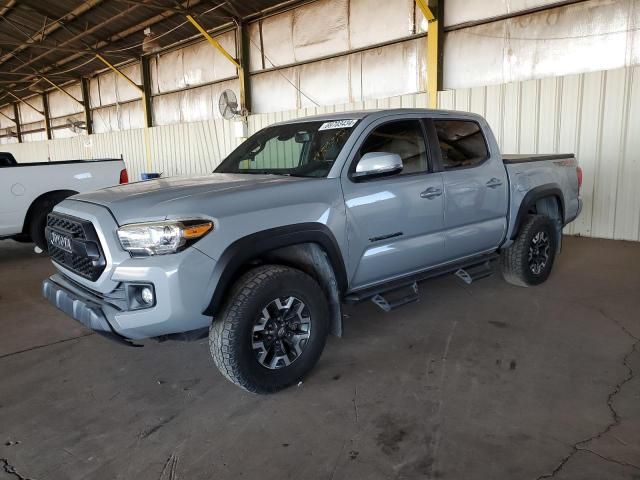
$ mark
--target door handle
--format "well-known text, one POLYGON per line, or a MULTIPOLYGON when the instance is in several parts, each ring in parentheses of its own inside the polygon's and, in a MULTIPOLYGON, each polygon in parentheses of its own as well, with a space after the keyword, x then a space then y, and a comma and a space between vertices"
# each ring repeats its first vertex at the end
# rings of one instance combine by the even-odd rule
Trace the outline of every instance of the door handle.
POLYGON ((420 197, 423 198, 427 199, 431 199, 439 196, 442 195, 442 188, 430 187, 420 193, 420 197))
POLYGON ((495 188, 502 185, 503 183, 500 179, 493 177, 495 178, 491 178, 486 184, 487 187, 491 188, 495 188))

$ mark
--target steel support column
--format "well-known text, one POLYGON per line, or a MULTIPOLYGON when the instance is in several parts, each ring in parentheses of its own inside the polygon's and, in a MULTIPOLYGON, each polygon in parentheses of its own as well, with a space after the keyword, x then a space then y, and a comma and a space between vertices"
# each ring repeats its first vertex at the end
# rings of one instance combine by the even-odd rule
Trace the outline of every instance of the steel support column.
POLYGON ((14 122, 15 122, 18 141, 20 143, 22 143, 23 139, 22 140, 21 126, 19 113, 18 104, 19 103, 15 102, 13 104, 14 118, 14 122))
POLYGON ((51 118, 49 109, 48 96, 46 92, 42 93, 42 97, 44 116, 46 136, 48 140, 52 140, 51 118))
POLYGON ((153 116, 151 94, 151 78, 149 57, 145 56, 141 56, 141 71, 143 95, 143 100, 145 103, 144 109, 145 113, 145 123, 146 127, 153 127, 153 116))
POLYGON ((424 15, 428 22, 427 41, 427 81, 426 90, 428 94, 428 104, 430 108, 437 108, 437 92, 442 89, 442 40, 444 9, 444 0, 416 0, 416 3, 424 15))
POLYGON ((89 79, 86 77, 82 77, 81 80, 82 102, 84 110, 85 123, 87 134, 93 134, 92 114, 91 113, 90 102, 89 79))
POLYGON ((239 57, 239 62, 241 66, 238 70, 240 89, 240 103, 241 109, 249 114, 251 107, 251 90, 249 68, 249 51, 250 47, 249 34, 248 29, 246 24, 239 22, 237 25, 237 41, 239 57))

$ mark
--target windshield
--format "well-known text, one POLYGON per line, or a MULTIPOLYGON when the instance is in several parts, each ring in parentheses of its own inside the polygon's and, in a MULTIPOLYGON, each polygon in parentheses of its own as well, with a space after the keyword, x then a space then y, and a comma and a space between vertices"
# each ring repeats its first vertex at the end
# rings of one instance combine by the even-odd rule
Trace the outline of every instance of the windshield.
POLYGON ((326 177, 358 120, 348 119, 346 120, 305 122, 268 127, 255 134, 237 148, 216 168, 215 173, 271 174, 310 177, 326 177))

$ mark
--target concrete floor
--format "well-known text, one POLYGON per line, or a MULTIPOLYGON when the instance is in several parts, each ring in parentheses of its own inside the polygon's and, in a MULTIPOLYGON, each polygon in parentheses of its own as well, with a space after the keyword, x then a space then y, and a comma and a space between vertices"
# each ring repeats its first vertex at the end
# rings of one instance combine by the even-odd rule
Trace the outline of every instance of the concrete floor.
POLYGON ((640 479, 640 377, 633 372, 640 372, 640 244, 568 237, 550 280, 538 288, 523 289, 506 285, 498 274, 468 287, 452 276, 421 284, 422 301, 385 315, 369 303, 349 309, 344 339, 331 338, 317 367, 301 386, 269 397, 249 395, 223 380, 211 362, 206 342, 149 344, 144 348, 127 348, 91 334, 41 300, 40 281, 53 269, 47 259, 33 254, 31 246, 0 241, 0 479, 236 479, 240 478, 349 479, 415 478, 462 479, 640 479))

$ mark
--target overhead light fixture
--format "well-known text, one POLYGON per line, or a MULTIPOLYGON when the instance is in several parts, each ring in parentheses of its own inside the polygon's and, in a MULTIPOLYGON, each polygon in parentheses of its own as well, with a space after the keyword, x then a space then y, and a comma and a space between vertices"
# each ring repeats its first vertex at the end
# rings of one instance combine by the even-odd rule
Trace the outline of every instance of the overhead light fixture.
POLYGON ((144 54, 150 54, 158 52, 162 48, 156 37, 149 27, 144 29, 144 33, 145 37, 142 43, 142 50, 144 54))

